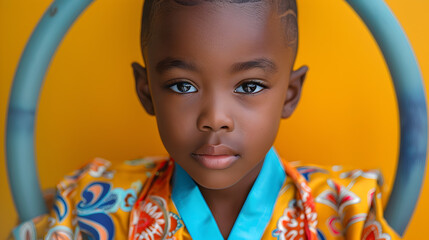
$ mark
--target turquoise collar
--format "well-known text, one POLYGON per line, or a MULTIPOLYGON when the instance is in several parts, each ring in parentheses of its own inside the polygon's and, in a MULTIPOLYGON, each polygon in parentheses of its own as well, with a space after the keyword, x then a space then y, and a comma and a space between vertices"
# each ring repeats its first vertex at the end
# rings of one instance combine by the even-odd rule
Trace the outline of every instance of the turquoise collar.
MULTIPOLYGON (((277 154, 272 147, 266 156, 261 170, 239 214, 227 240, 257 239, 261 239, 266 227, 270 220, 280 190, 285 180, 286 176, 284 169, 277 154)), ((175 163, 175 171, 173 177, 173 184, 172 199, 188 231, 193 239, 198 240, 224 240, 211 212, 196 184, 183 168, 175 163)))

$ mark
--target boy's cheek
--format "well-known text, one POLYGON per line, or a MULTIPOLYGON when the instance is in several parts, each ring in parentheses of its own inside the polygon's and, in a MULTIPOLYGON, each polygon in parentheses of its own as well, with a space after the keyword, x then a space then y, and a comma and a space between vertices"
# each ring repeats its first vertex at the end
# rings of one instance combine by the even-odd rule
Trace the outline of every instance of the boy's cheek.
POLYGON ((185 112, 179 115, 166 111, 158 111, 156 117, 157 119, 158 129, 162 142, 169 152, 173 149, 179 148, 185 151, 192 148, 192 140, 199 138, 196 136, 197 132, 196 125, 192 119, 191 115, 185 112))
POLYGON ((247 149, 249 150, 268 149, 272 146, 277 135, 278 130, 279 126, 279 121, 272 121, 266 120, 266 124, 261 124, 261 122, 249 122, 245 124, 249 125, 242 130, 242 135, 241 139, 245 141, 247 149))

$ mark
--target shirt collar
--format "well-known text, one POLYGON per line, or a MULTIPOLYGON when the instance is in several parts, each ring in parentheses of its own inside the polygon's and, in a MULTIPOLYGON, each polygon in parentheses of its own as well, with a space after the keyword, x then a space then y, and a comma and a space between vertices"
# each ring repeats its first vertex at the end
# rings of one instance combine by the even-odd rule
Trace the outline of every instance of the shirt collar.
MULTIPOLYGON (((262 168, 254 184, 251 189, 231 231, 228 240, 249 239, 260 239, 264 233, 265 229, 271 218, 274 207, 280 190, 285 180, 286 176, 283 166, 274 148, 271 148, 266 155, 262 168)), ((192 238, 196 240, 204 239, 211 240, 219 240, 223 239, 215 220, 197 185, 182 167, 175 163, 175 171, 173 177, 173 184, 172 199, 192 238)))

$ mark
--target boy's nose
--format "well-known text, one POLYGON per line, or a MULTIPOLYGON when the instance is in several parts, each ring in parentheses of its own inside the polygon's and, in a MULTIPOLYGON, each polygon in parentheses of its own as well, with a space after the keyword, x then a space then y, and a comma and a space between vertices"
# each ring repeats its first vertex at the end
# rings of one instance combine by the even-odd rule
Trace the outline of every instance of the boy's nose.
POLYGON ((198 118, 197 123, 197 128, 201 131, 205 132, 212 131, 216 132, 222 130, 229 132, 234 129, 234 122, 232 118, 228 112, 227 106, 219 102, 215 102, 211 101, 203 108, 198 118))

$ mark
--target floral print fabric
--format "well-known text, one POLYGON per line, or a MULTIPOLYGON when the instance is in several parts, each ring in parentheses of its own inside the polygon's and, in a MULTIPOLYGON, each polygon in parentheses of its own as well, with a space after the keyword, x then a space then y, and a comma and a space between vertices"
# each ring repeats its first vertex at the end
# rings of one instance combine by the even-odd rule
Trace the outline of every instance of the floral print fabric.
MULTIPOLYGON (((192 239, 171 198, 171 180, 174 168, 174 160, 167 158, 147 158, 129 161, 114 167, 108 160, 96 158, 92 162, 68 176, 58 185, 54 206, 49 215, 41 216, 20 225, 14 229, 11 239, 141 239, 168 239, 183 240, 192 239)), ((296 240, 303 239, 313 240, 318 239, 350 239, 377 240, 400 239, 383 218, 383 210, 381 202, 381 177, 378 171, 349 170, 338 167, 304 166, 294 166, 280 158, 287 177, 279 193, 271 218, 266 226, 262 239, 296 240)))

